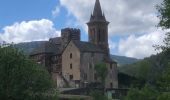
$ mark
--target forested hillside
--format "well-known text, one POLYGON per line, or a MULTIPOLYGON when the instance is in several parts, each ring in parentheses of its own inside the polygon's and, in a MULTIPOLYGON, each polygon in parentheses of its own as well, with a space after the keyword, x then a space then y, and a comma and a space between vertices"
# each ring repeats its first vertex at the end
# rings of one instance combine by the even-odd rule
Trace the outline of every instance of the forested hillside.
POLYGON ((132 64, 122 65, 124 66, 119 67, 119 71, 125 74, 141 79, 150 81, 153 80, 159 76, 165 68, 165 64, 167 64, 168 63, 169 55, 168 56, 169 51, 166 52, 162 53, 161 53, 157 55, 154 55, 150 57, 144 59, 132 64))

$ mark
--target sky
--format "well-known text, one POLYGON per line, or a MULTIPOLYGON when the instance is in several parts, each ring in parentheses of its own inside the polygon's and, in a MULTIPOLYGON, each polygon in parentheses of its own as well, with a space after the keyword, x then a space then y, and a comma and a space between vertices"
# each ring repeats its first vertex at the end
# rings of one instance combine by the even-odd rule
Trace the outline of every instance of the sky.
MULTIPOLYGON (((67 27, 74 28, 79 28, 81 31, 81 41, 88 41, 87 27, 86 23, 88 22, 94 7, 95 0, 0 0, 0 42, 5 41, 10 43, 12 42, 16 43, 25 42, 36 41, 47 40, 52 37, 56 37, 60 36, 60 30, 67 27)), ((110 22, 109 27, 109 42, 110 50, 111 54, 124 56, 137 58, 142 59, 149 56, 157 53, 153 47, 153 45, 157 44, 161 44, 164 37, 164 31, 155 26, 158 24, 159 20, 157 17, 158 13, 155 6, 164 0, 100 0, 101 6, 107 20, 110 22)))

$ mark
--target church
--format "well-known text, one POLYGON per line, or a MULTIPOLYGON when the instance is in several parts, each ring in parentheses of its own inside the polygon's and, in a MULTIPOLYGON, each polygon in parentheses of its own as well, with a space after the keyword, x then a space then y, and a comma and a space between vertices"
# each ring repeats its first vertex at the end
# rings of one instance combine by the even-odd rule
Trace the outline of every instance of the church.
POLYGON ((61 30, 61 37, 50 38, 49 41, 44 42, 41 46, 36 48, 30 55, 30 57, 36 61, 39 64, 43 66, 48 70, 56 84, 58 88, 62 88, 67 87, 76 88, 85 87, 88 85, 93 84, 99 82, 98 77, 95 70, 95 65, 101 62, 105 63, 108 70, 107 76, 105 82, 105 88, 118 88, 117 63, 110 58, 110 54, 108 40, 108 27, 109 23, 106 19, 104 13, 103 13, 101 8, 100 1, 96 0, 93 13, 90 17, 90 19, 88 23, 87 21, 88 31, 88 40, 87 42, 83 41, 81 41, 80 37, 81 33, 79 29, 67 28, 61 30))

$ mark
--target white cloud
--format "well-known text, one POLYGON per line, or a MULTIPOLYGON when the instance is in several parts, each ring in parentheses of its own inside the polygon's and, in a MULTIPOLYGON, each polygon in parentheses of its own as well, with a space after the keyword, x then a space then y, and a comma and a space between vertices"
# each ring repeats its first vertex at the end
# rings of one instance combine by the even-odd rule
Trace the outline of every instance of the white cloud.
POLYGON ((57 17, 59 15, 60 11, 60 6, 56 6, 54 10, 52 10, 52 15, 53 17, 57 17))
POLYGON ((3 41, 0 37, 0 45, 3 41))
POLYGON ((111 49, 115 49, 116 47, 116 43, 109 39, 109 48, 111 49))
MULTIPOLYGON (((104 10, 107 20, 111 22, 109 26, 109 31, 110 35, 116 34, 120 34, 120 35, 124 34, 137 33, 143 33, 148 32, 154 29, 155 29, 155 24, 156 26, 159 20, 156 16, 156 7, 155 9, 156 4, 160 4, 163 0, 100 0, 103 11, 104 10)), ((86 22, 89 21, 90 14, 92 13, 93 8, 95 0, 60 0, 61 5, 67 8, 69 12, 70 13, 74 15, 77 19, 79 23, 83 26, 86 31, 87 29, 86 22)))
POLYGON ((118 50, 119 48, 119 53, 120 55, 124 55, 129 57, 142 58, 150 56, 150 55, 158 53, 158 51, 155 51, 155 47, 154 49, 153 45, 162 44, 164 43, 162 41, 164 37, 165 36, 163 31, 159 30, 157 30, 157 31, 149 33, 150 34, 146 34, 139 36, 131 35, 126 39, 121 39, 119 43, 118 50))
POLYGON ((25 21, 23 21, 19 23, 18 22, 13 24, 14 25, 4 27, 2 33, 0 33, 0 37, 3 41, 10 42, 16 42, 14 43, 24 42, 35 41, 42 40, 46 40, 51 37, 58 36, 60 35, 60 31, 58 31, 54 28, 54 24, 50 20, 44 19, 40 19, 42 20, 25 21))

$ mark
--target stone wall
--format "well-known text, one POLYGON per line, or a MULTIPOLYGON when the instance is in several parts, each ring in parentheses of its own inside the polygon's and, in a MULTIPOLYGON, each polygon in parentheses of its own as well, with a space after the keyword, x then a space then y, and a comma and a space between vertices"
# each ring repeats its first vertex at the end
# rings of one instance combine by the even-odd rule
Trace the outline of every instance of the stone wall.
POLYGON ((98 81, 95 79, 95 69, 94 69, 96 64, 102 61, 103 59, 104 54, 100 53, 86 52, 85 53, 81 53, 81 79, 82 83, 87 84, 98 81))
POLYGON ((79 81, 81 79, 80 76, 80 53, 79 49, 75 46, 73 42, 71 41, 67 47, 64 51, 62 55, 62 74, 67 81, 69 82, 71 87, 80 87, 78 86, 75 84, 74 85, 75 81, 79 81))
POLYGON ((108 73, 108 74, 106 78, 105 87, 108 88, 118 88, 118 79, 117 76, 118 78, 117 73, 118 75, 117 68, 117 64, 115 63, 107 63, 108 73))

